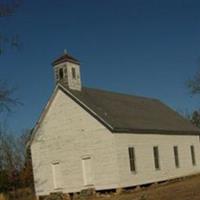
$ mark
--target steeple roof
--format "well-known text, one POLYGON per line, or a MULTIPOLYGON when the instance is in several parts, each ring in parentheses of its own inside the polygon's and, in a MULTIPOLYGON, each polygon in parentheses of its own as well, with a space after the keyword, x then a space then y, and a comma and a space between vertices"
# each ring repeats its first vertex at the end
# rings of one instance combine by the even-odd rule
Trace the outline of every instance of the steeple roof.
POLYGON ((54 61, 52 63, 53 66, 60 64, 64 62, 71 62, 76 64, 80 64, 80 62, 76 59, 67 53, 64 53, 63 55, 58 58, 54 61))

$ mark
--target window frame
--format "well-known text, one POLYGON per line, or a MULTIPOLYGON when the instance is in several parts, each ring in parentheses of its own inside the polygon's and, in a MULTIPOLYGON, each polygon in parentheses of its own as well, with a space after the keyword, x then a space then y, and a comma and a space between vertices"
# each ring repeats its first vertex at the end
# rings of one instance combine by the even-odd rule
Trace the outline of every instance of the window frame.
POLYGON ((173 146, 174 159, 175 165, 176 168, 180 168, 180 163, 179 154, 179 150, 177 145, 175 146, 173 146))
POLYGON ((76 79, 76 71, 75 67, 72 67, 71 70, 72 74, 72 78, 75 79, 76 79))
POLYGON ((131 172, 132 173, 136 173, 137 169, 136 171, 136 163, 135 148, 133 146, 129 146, 128 148, 129 162, 129 168, 131 172))
POLYGON ((192 163, 193 166, 196 166, 196 158, 194 145, 190 145, 190 150, 192 163))
POLYGON ((63 68, 59 68, 59 74, 58 72, 59 76, 59 79, 62 80, 64 79, 64 72, 63 68))
POLYGON ((154 164, 155 170, 160 170, 161 169, 160 165, 160 161, 159 148, 158 146, 153 146, 153 150, 154 164))

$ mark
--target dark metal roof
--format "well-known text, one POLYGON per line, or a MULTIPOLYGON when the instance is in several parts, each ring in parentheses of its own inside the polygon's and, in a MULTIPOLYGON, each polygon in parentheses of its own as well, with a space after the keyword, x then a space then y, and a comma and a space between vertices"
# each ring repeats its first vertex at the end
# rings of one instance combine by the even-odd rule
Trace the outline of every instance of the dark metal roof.
POLYGON ((52 62, 53 67, 54 66, 62 63, 64 62, 68 62, 66 61, 71 62, 76 64, 80 64, 79 61, 70 55, 66 53, 63 53, 65 54, 59 57, 59 58, 52 62))
POLYGON ((123 94, 94 89, 87 88, 83 87, 81 92, 73 90, 69 90, 73 95, 76 98, 83 104, 87 106, 91 110, 96 113, 99 117, 113 128, 112 132, 147 133, 156 133, 160 134, 164 133, 169 134, 179 134, 183 135, 194 134, 200 134, 200 130, 176 112, 158 100, 149 98, 142 97, 123 94))

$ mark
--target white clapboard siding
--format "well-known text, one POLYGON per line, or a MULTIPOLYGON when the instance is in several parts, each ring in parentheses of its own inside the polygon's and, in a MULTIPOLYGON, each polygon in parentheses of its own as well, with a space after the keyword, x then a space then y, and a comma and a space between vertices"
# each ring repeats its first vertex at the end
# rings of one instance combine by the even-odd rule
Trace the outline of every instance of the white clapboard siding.
POLYGON ((54 162, 56 163, 52 163, 52 175, 53 179, 54 189, 57 189, 62 188, 62 181, 63 177, 61 171, 61 167, 59 162, 54 162))
POLYGON ((77 192, 86 187, 84 183, 82 165, 82 159, 88 156, 92 157, 93 181, 94 186, 98 189, 105 189, 118 187, 119 180, 118 179, 117 155, 114 143, 114 135, 106 128, 70 98, 61 91, 59 90, 52 103, 37 132, 31 147, 34 172, 35 186, 37 195, 44 195, 49 193, 55 191, 52 179, 52 171, 51 166, 54 161, 59 162, 62 166, 62 182, 63 186, 62 191, 67 192, 77 192))
POLYGON ((178 177, 192 174, 200 172, 200 145, 198 136, 169 135, 159 134, 127 134, 115 134, 115 138, 117 150, 120 179, 120 185, 125 187, 160 181, 178 177), (134 173, 130 172, 130 167, 128 151, 128 146, 133 146, 135 150, 135 156, 136 172, 134 173), (154 146, 158 146, 159 154, 159 158, 160 170, 155 169, 154 161, 153 148, 154 146), (174 156, 174 152, 173 147, 177 145, 179 152, 179 168, 176 168, 175 163, 174 156), (193 166, 192 161, 191 154, 190 145, 194 145, 195 149, 195 156, 197 160, 196 166, 193 166))
POLYGON ((198 136, 191 136, 156 134, 140 134, 112 133, 86 111, 60 90, 58 90, 50 107, 39 127, 31 147, 33 164, 35 187, 37 196, 50 194, 50 192, 61 191, 68 193, 82 191, 80 190, 93 186, 96 190, 100 190, 131 186, 165 180, 200 172, 200 145, 198 136), (128 147, 134 147, 136 172, 131 172, 128 151, 128 147), (160 161, 160 170, 155 170, 154 164, 153 149, 154 146, 158 146, 160 161), (173 146, 178 146, 179 152, 179 159, 180 167, 176 168, 174 160, 173 146), (52 172, 52 163, 56 162, 60 163, 60 176, 55 176, 52 172), (192 165, 190 146, 194 144, 196 160, 196 166, 192 165), (59 181, 54 182, 55 177, 61 177, 59 181), (86 158, 91 158, 90 161, 83 160, 86 158))

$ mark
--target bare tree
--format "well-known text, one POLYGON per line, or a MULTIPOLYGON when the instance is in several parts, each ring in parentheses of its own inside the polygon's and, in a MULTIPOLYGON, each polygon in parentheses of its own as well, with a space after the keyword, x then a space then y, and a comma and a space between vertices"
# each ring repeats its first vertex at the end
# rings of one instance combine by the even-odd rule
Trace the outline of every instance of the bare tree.
POLYGON ((192 113, 191 118, 191 122, 196 126, 199 128, 200 128, 200 110, 196 110, 192 113))
POLYGON ((1 126, 0 129, 0 180, 1 178, 0 185, 0 191, 5 190, 5 185, 7 185, 7 190, 14 189, 18 188, 25 185, 26 184, 30 184, 32 180, 32 174, 30 163, 28 162, 26 146, 26 141, 30 135, 30 131, 26 131, 22 136, 16 136, 12 134, 10 134, 8 129, 4 127, 1 126))
MULTIPOLYGON (((193 77, 193 78, 187 81, 187 86, 191 94, 194 95, 200 94, 200 68, 193 77)), ((199 128, 200 128, 200 109, 196 109, 198 110, 195 110, 191 113, 188 115, 188 118, 191 122, 193 124, 199 128)))
POLYGON ((21 104, 18 99, 13 97, 13 92, 14 94, 15 90, 14 88, 10 88, 4 83, 0 81, 0 114, 5 111, 8 112, 12 110, 12 107, 18 105, 16 104, 21 104))
MULTIPOLYGON (((8 1, 0 2, 0 18, 3 18, 11 16, 15 13, 17 8, 21 5, 21 1, 23 0, 12 0, 8 1)), ((8 44, 12 47, 17 48, 19 48, 19 44, 20 44, 19 40, 19 36, 16 34, 11 36, 7 36, 2 33, 4 32, 0 32, 0 54, 2 54, 6 45, 8 44)))
POLYGON ((199 94, 200 92, 200 71, 196 72, 196 73, 193 78, 187 81, 187 85, 189 89, 192 94, 199 94))
MULTIPOLYGON (((7 86, 0 80, 0 114, 4 111, 10 111, 13 105, 15 105, 19 103, 18 100, 13 98, 12 95, 14 91, 13 87, 12 89, 7 86)), ((16 10, 21 4, 22 0, 12 0, 8 1, 1 1, 0 4, 0 18, 4 18, 13 15, 16 11, 16 10)), ((9 44, 14 47, 18 47, 19 45, 19 43, 18 36, 15 35, 10 37, 6 36, 1 32, 0 33, 0 56, 2 52, 3 52, 5 44, 9 44)))
MULTIPOLYGON (((2 128, 2 124, 0 122, 0 192, 5 191, 10 189, 9 187, 15 186, 17 182, 17 177, 19 177, 20 170, 23 168, 25 155, 23 149, 26 147, 20 141, 12 135, 8 134, 8 130, 2 128)), ((13 106, 20 103, 17 98, 16 100, 13 96, 14 89, 9 87, 4 83, 0 80, 0 114, 6 111, 11 111, 13 106)), ((16 10, 21 3, 21 0, 12 0, 8 1, 0 1, 0 18, 5 18, 14 14, 16 10)), ((17 37, 13 36, 9 37, 0 32, 0 54, 2 53, 5 45, 9 44, 15 47, 18 45, 17 37)))
POLYGON ((0 17, 4 17, 9 16, 14 14, 16 10, 19 6, 21 4, 21 0, 13 0, 11 1, 5 1, 0 3, 0 17))

